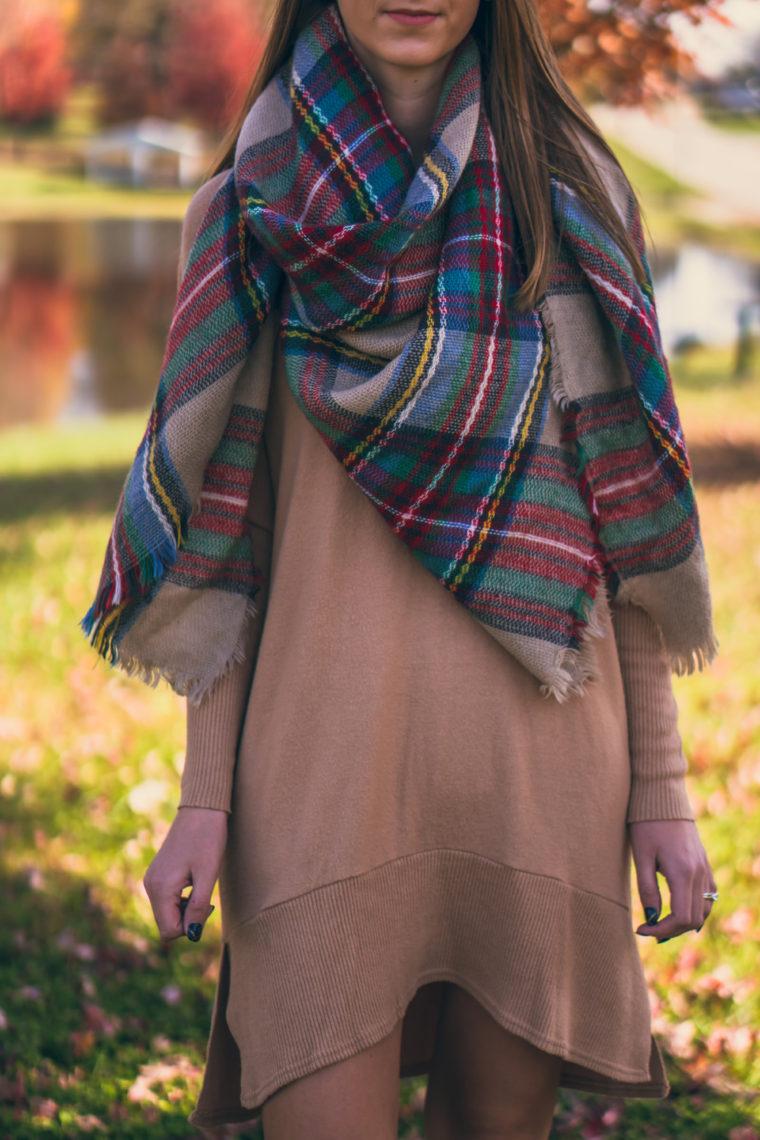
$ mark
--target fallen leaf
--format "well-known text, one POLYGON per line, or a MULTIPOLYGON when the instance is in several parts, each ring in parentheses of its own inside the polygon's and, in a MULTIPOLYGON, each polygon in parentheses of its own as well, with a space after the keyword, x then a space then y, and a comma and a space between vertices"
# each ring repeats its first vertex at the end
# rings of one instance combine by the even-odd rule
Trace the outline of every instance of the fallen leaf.
POLYGON ((96 1116, 91 1114, 85 1114, 83 1115, 76 1115, 74 1119, 79 1128, 86 1133, 97 1131, 106 1132, 106 1124, 96 1116))
POLYGON ((34 1115, 39 1118, 50 1121, 55 1120, 58 1114, 59 1108, 58 1104, 53 1100, 49 1098, 33 1098, 30 1106, 34 1115))
POLYGON ((153 1089, 155 1084, 165 1084, 178 1078, 195 1081, 199 1079, 202 1071, 200 1067, 195 1065, 187 1058, 183 1056, 179 1056, 141 1066, 139 1075, 135 1080, 128 1091, 128 1099, 135 1103, 157 1104, 159 1099, 153 1089))

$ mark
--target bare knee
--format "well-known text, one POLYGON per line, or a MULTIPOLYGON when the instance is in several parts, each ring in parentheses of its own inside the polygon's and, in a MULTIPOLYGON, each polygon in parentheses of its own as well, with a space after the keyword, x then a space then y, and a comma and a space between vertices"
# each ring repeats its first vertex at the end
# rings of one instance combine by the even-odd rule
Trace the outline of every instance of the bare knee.
POLYGON ((436 1104, 431 1098, 426 1111, 426 1135, 429 1140, 547 1140, 550 1132, 554 1106, 554 1102, 541 1106, 538 1111, 533 1103, 512 1105, 511 1111, 499 1110, 495 1118, 466 1104, 458 1104, 454 1096, 436 1104))
POLYGON ((452 985, 446 995, 442 1007, 426 1105, 427 1140, 547 1140, 551 1127, 562 1061, 500 1026, 477 1001, 459 987, 452 985))

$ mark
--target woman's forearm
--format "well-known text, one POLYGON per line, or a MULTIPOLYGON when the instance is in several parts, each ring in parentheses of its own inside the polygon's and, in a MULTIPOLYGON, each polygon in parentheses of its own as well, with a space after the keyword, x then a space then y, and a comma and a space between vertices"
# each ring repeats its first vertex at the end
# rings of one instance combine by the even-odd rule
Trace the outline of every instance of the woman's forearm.
POLYGON ((628 822, 661 819, 693 819, 694 815, 688 797, 684 779, 687 767, 677 723, 677 708, 672 689, 671 672, 656 625, 643 609, 635 605, 613 606, 613 620, 626 697, 631 765, 631 791, 628 810, 628 822))
POLYGON ((247 628, 244 660, 233 666, 227 674, 218 681, 210 693, 197 706, 187 701, 187 732, 186 755, 181 784, 180 807, 202 807, 230 811, 233 781, 238 741, 250 691, 252 674, 263 622, 263 609, 260 609, 247 628))

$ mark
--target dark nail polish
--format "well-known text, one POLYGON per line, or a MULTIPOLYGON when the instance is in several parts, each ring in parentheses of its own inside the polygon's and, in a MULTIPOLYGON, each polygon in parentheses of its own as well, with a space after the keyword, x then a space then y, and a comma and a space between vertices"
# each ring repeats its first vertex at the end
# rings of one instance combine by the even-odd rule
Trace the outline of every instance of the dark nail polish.
POLYGON ((648 925, 652 925, 656 923, 658 918, 658 910, 653 907, 645 907, 644 910, 646 922, 648 925))
POLYGON ((199 923, 193 923, 189 925, 187 932, 187 938, 193 942, 199 942, 202 936, 203 926, 199 923))
POLYGON ((696 928, 696 932, 699 933, 703 927, 704 924, 701 924, 700 926, 696 928))

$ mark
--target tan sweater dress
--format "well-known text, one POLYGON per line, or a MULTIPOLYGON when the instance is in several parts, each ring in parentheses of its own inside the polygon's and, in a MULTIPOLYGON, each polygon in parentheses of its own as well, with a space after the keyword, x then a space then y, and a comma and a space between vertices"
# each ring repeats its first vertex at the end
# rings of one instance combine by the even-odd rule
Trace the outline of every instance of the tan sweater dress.
MULTIPOLYGON (((343 470, 293 401, 278 354, 256 487, 249 512, 258 560, 271 559, 270 585, 251 631, 249 657, 190 716, 181 804, 231 810, 230 835, 221 878, 224 947, 204 1084, 194 1124, 249 1119, 276 1088, 380 1041, 403 1015, 402 1073, 423 1072, 431 1057, 439 981, 453 981, 472 993, 502 1026, 564 1059, 563 1085, 632 1096, 662 1096, 667 1088, 659 1053, 651 1037, 648 999, 633 928, 626 820, 693 818, 683 783, 685 768, 667 664, 654 626, 641 609, 613 607, 607 634, 598 644, 600 680, 564 704, 540 696, 539 685, 411 555, 343 470)), ((204 187, 187 216, 185 247, 212 191, 204 187)))

